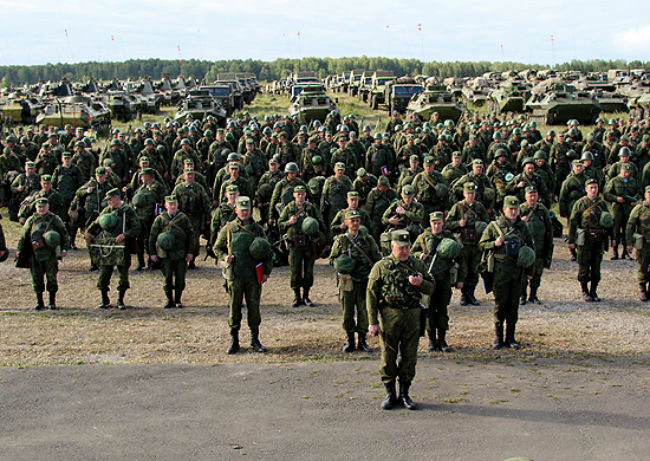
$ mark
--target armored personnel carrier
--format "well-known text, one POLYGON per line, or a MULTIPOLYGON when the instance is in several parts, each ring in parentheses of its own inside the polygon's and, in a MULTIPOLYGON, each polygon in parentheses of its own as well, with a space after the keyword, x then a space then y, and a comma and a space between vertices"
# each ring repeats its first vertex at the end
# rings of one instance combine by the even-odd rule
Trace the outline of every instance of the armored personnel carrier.
POLYGON ((309 124, 314 120, 318 120, 324 122, 328 113, 338 108, 329 96, 324 93, 322 85, 306 85, 302 87, 301 92, 292 98, 288 111, 291 116, 297 115, 300 124, 309 124))
POLYGON ((190 113, 195 120, 202 120, 209 115, 216 117, 219 124, 224 125, 221 122, 225 121, 226 115, 226 111, 217 100, 212 97, 208 89, 191 89, 188 93, 187 97, 183 100, 179 109, 174 118, 178 122, 183 123, 190 113))
POLYGON ((407 106, 407 114, 418 114, 423 120, 428 121, 434 112, 438 112, 442 120, 452 119, 456 123, 463 112, 463 108, 452 94, 448 91, 444 85, 434 85, 430 84, 425 91, 413 97, 407 106))
POLYGON ((503 83, 497 88, 489 93, 488 109, 492 112, 500 113, 509 112, 523 112, 525 102, 530 94, 529 87, 524 83, 520 81, 509 80, 503 83))
POLYGON ((91 128, 99 134, 103 136, 109 133, 111 121, 111 113, 109 108, 101 101, 97 100, 93 100, 89 97, 79 95, 75 95, 63 100, 56 99, 45 106, 42 112, 36 116, 35 123, 40 124, 44 124, 62 129, 68 124, 74 127, 81 127, 87 129, 91 128))
POLYGON ((535 86, 530 97, 525 106, 525 110, 530 113, 529 120, 535 120, 539 123, 544 123, 548 125, 563 123, 571 119, 575 119, 582 123, 591 124, 596 120, 601 110, 600 104, 597 98, 587 91, 579 91, 572 85, 567 84, 558 79, 548 79, 535 86))

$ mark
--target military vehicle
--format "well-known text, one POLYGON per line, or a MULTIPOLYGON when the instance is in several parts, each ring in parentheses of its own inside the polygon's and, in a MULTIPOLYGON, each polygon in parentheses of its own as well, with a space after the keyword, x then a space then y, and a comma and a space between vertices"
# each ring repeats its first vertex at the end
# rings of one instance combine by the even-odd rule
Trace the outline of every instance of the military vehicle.
POLYGON ((350 81, 351 71, 345 71, 338 74, 331 79, 330 86, 330 91, 337 93, 347 93, 349 87, 350 81))
POLYGON ((385 106, 388 110, 391 116, 395 111, 401 114, 405 113, 409 102, 413 96, 421 93, 425 90, 421 83, 416 83, 415 79, 406 75, 386 84, 384 98, 385 102, 385 106))
POLYGON ((318 83, 310 83, 306 84, 294 84, 289 91, 289 97, 292 101, 302 92, 306 89, 312 93, 320 92, 325 93, 325 85, 318 83))
POLYGON ((591 92, 598 100, 602 112, 609 113, 624 112, 628 112, 629 108, 627 103, 627 99, 622 93, 599 90, 595 90, 591 92))
POLYGON ((41 113, 38 114, 35 120, 36 124, 44 124, 62 129, 68 124, 74 127, 81 127, 87 129, 92 129, 100 135, 104 136, 109 134, 111 122, 111 113, 109 108, 100 100, 94 100, 89 97, 80 95, 75 95, 65 99, 57 99, 47 104, 41 113))
POLYGON ((201 85, 200 89, 208 90, 209 94, 216 100, 217 100, 226 111, 226 116, 230 116, 234 112, 235 108, 234 97, 231 85, 223 84, 215 84, 213 85, 201 85))
POLYGON ((471 106, 476 108, 484 106, 488 100, 488 96, 491 90, 491 87, 487 79, 480 77, 476 77, 468 82, 462 89, 462 97, 466 106, 471 106))
POLYGON ((191 114, 195 120, 204 120, 209 114, 217 118, 217 123, 223 126, 225 123, 226 111, 217 100, 211 97, 209 89, 190 89, 187 96, 183 101, 174 117, 174 119, 182 124, 187 118, 191 114))
POLYGON ((489 93, 488 108, 490 112, 502 113, 509 112, 523 112, 525 103, 530 93, 528 86, 521 81, 514 80, 503 82, 500 86, 489 93))
POLYGON ((357 98, 361 101, 367 103, 369 100, 373 71, 365 71, 361 75, 357 92, 357 98))
POLYGON ((244 100, 243 91, 238 79, 233 78, 231 79, 218 79, 213 83, 218 84, 224 84, 229 85, 232 89, 232 93, 234 105, 234 110, 241 110, 244 105, 244 100))
POLYGON ((463 108, 452 94, 448 91, 444 85, 429 84, 425 91, 413 97, 407 106, 407 114, 411 115, 416 114, 425 121, 429 120, 433 112, 438 112, 442 120, 452 119, 456 123, 463 112, 463 108))
MULTIPOLYGON (((229 72, 225 73, 217 73, 217 83, 235 82, 238 84, 241 95, 241 103, 239 109, 243 108, 243 104, 250 104, 253 100, 255 96, 256 91, 254 87, 249 83, 248 79, 241 75, 235 72, 229 72)), ((234 90, 235 93, 238 90, 234 90)))
POLYGON ((325 94, 324 89, 322 85, 305 85, 300 93, 293 98, 289 107, 289 115, 293 116, 297 114, 299 123, 304 124, 308 124, 317 119, 323 123, 328 115, 331 111, 338 109, 336 105, 329 96, 325 94))
POLYGON ((365 71, 362 69, 355 69, 350 72, 350 80, 347 92, 349 96, 357 96, 362 76, 365 71))
POLYGON ((367 102, 373 110, 377 110, 381 104, 385 104, 385 88, 388 83, 397 79, 392 71, 375 71, 372 75, 370 85, 369 93, 367 102))
POLYGON ((54 97, 66 97, 71 96, 75 93, 72 86, 66 79, 63 79, 59 82, 48 82, 41 84, 38 93, 39 96, 44 99, 54 97))
POLYGON ((174 89, 170 78, 166 74, 162 79, 154 83, 154 86, 157 91, 161 92, 163 99, 163 105, 169 106, 174 104, 178 104, 181 99, 180 93, 174 89))
POLYGON ((159 112, 163 99, 162 94, 155 91, 149 78, 146 78, 139 81, 129 81, 124 84, 123 88, 128 94, 136 96, 141 103, 142 113, 150 113, 154 114, 159 112))
POLYGON ((530 113, 528 118, 542 124, 552 125, 566 122, 571 119, 575 119, 582 123, 591 124, 596 120, 601 110, 598 99, 589 92, 577 90, 574 85, 569 85, 555 78, 543 81, 534 87, 531 96, 525 104, 525 110, 530 113))
POLYGON ((4 121, 15 123, 23 123, 30 124, 34 123, 37 115, 45 106, 45 104, 41 98, 33 95, 28 96, 17 92, 13 92, 8 95, 7 100, 0 110, 0 118, 4 121))

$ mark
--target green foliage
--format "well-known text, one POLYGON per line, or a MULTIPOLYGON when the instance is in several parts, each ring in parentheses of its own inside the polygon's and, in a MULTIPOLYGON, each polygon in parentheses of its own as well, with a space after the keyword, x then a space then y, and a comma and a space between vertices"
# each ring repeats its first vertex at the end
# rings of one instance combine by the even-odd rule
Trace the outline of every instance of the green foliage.
MULTIPOLYGON (((262 81, 271 81, 285 77, 292 72, 300 70, 315 71, 319 77, 354 69, 380 70, 391 70, 397 75, 415 75, 422 74, 441 77, 456 76, 462 77, 477 76, 489 71, 523 70, 527 68, 544 69, 550 66, 535 64, 531 65, 513 62, 490 62, 486 61, 474 62, 425 62, 415 59, 397 59, 393 58, 360 56, 360 57, 325 58, 309 57, 301 59, 288 59, 280 58, 273 61, 242 59, 211 61, 193 59, 185 60, 137 59, 120 62, 108 62, 62 63, 31 66, 0 66, 0 74, 3 86, 10 84, 36 83, 40 80, 59 80, 64 77, 73 80, 83 80, 90 76, 102 80, 133 78, 148 76, 157 80, 165 75, 175 78, 180 75, 205 78, 209 81, 215 80, 219 72, 252 72, 262 81)), ((650 63, 638 61, 611 60, 607 61, 597 59, 586 61, 575 60, 554 66, 556 70, 606 71, 615 68, 647 68, 650 63)))

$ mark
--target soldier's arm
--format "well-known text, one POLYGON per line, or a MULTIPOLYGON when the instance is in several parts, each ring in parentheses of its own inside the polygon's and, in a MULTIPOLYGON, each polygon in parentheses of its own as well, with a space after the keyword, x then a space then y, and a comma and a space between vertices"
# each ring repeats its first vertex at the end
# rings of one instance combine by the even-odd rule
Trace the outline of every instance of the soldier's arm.
POLYGON ((643 204, 637 204, 634 208, 630 214, 625 230, 626 240, 628 247, 632 245, 634 241, 633 238, 633 234, 637 231, 637 227, 639 222, 639 216, 640 212, 643 208, 643 204))
POLYGON ((614 189, 614 181, 610 179, 606 184, 604 190, 603 196, 606 201, 611 202, 615 202, 617 201, 617 197, 616 192, 614 189))
POLYGON ((341 240, 346 237, 339 235, 335 237, 329 257, 328 257, 331 263, 332 261, 343 253, 343 246, 341 242, 341 240))
POLYGON ((435 289, 435 280, 432 275, 428 273, 426 265, 421 261, 417 260, 415 261, 416 269, 423 275, 423 280, 421 284, 418 288, 421 293, 428 294, 432 294, 435 289))
POLYGON ((369 324, 371 325, 375 325, 379 324, 378 315, 380 309, 381 291, 381 268, 382 264, 381 261, 374 264, 369 275, 366 293, 366 307, 368 312, 369 324))
POLYGON ((584 208, 582 201, 577 201, 574 205, 572 209, 571 214, 569 221, 569 227, 568 244, 575 244, 577 230, 580 225, 580 221, 584 208))
POLYGON ((491 222, 488 226, 483 233, 479 242, 479 248, 483 251, 487 251, 495 249, 496 231, 495 226, 497 226, 496 222, 491 222))
POLYGON ((461 212, 461 208, 460 201, 452 206, 447 216, 446 221, 446 225, 449 230, 455 231, 459 229, 460 227, 459 223, 462 217, 461 212))
POLYGON ((292 225, 287 222, 290 218, 290 213, 292 208, 289 203, 288 205, 283 208, 278 219, 278 227, 281 232, 283 232, 287 230, 292 225))
POLYGON ((63 221, 59 216, 55 215, 52 223, 52 227, 60 234, 61 238, 60 245, 62 250, 68 251, 70 248, 70 237, 68 232, 66 226, 63 221))
POLYGON ((127 213, 127 228, 124 233, 125 236, 130 238, 135 237, 140 233, 141 224, 139 219, 131 207, 129 207, 127 213))
POLYGON ((395 214, 396 203, 392 204, 387 208, 382 216, 382 223, 384 226, 388 226, 390 224, 388 220, 395 214))
POLYGON ((405 212, 405 216, 411 221, 417 223, 422 223, 424 218, 424 208, 421 204, 417 203, 413 210, 406 210, 405 212))
POLYGON ((222 260, 228 255, 227 240, 227 232, 229 228, 229 224, 227 224, 221 228, 219 232, 215 243, 213 249, 216 255, 218 260, 222 260))
POLYGON ((162 229, 163 222, 161 217, 157 216, 154 221, 151 228, 148 243, 149 244, 148 253, 150 255, 156 255, 156 242, 159 235, 162 229))

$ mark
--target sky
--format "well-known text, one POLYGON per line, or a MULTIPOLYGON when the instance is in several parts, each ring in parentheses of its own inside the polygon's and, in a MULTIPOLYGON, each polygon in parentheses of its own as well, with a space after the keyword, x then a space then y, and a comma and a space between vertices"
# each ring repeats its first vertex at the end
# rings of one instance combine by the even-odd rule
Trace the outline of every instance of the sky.
POLYGON ((258 59, 269 61, 279 58, 370 56, 419 59, 425 61, 513 61, 531 64, 553 64, 579 59, 617 59, 650 61, 650 1, 646 0, 573 0, 550 0, 531 2, 524 0, 446 0, 413 1, 377 0, 355 2, 335 0, 290 1, 280 0, 211 1, 207 0, 60 1, 0 0, 3 22, 0 32, 0 65, 29 65, 64 62, 111 61, 146 58, 219 60, 224 59, 258 59))

